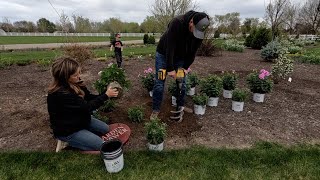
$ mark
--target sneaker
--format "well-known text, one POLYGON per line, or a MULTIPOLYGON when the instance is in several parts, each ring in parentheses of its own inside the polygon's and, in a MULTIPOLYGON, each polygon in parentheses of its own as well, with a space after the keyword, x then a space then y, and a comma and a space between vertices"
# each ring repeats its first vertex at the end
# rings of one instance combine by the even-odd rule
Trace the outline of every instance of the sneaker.
POLYGON ((155 111, 154 110, 150 116, 150 120, 155 119, 153 118, 158 118, 159 112, 155 111))

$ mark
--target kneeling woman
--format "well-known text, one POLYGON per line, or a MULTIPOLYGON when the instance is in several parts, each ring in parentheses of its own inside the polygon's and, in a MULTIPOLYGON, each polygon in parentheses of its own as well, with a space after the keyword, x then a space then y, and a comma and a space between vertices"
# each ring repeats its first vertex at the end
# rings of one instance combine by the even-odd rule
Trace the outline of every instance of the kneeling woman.
POLYGON ((51 126, 55 138, 68 142, 69 146, 87 151, 92 150, 99 150, 104 141, 99 137, 110 130, 107 124, 99 120, 92 117, 91 116, 92 111, 100 107, 109 97, 117 97, 118 93, 116 89, 108 88, 105 93, 98 95, 91 94, 80 79, 80 66, 77 61, 70 58, 62 58, 55 61, 52 66, 51 72, 54 79, 52 84, 50 86, 48 92, 47 103, 51 126))

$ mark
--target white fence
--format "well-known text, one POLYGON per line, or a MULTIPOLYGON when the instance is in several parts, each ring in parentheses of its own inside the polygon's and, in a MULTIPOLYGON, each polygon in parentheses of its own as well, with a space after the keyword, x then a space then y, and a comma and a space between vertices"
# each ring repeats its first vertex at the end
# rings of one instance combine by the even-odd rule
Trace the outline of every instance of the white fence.
MULTIPOLYGON (((299 39, 304 40, 319 40, 320 38, 320 36, 316 35, 301 34, 300 36, 299 34, 299 39)), ((226 39, 234 37, 231 35, 233 34, 220 34, 220 38, 224 39, 224 38, 226 39)), ((296 37, 296 35, 289 35, 288 37, 291 39, 295 39, 296 37)), ((242 34, 238 34, 238 35, 235 36, 237 37, 242 37, 242 34)), ((246 34, 246 36, 249 36, 249 34, 246 34)))
MULTIPOLYGON (((37 33, 39 32, 33 33, 13 32, 2 32, 1 31, 0 36, 89 36, 106 37, 110 37, 111 33, 62 33, 58 32, 54 33, 37 33)), ((124 37, 143 37, 145 33, 119 33, 124 37)), ((156 37, 158 37, 162 34, 158 33, 148 33, 149 36, 152 35, 156 37)))

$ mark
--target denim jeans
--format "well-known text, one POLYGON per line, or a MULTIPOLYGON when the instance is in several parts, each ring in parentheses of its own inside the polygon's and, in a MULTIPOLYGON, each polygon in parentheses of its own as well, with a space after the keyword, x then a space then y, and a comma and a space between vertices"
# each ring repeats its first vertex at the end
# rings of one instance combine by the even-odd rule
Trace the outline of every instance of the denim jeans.
POLYGON ((115 56, 118 67, 120 68, 122 63, 122 52, 120 51, 121 52, 115 51, 115 56))
MULTIPOLYGON (((159 69, 166 69, 167 66, 166 59, 165 55, 159 54, 161 53, 156 52, 155 65, 156 74, 155 75, 156 78, 155 83, 153 90, 153 111, 158 112, 160 112, 160 107, 163 99, 163 95, 164 89, 165 80, 159 80, 158 77, 158 73, 157 73, 159 69)), ((179 97, 177 97, 177 105, 180 106, 184 106, 186 91, 185 77, 184 77, 181 90, 181 93, 179 97)), ((175 58, 174 61, 174 69, 176 70, 179 68, 183 67, 184 63, 184 60, 180 58, 175 58)))
POLYGON ((88 129, 84 129, 65 137, 58 137, 56 138, 65 142, 68 142, 69 146, 83 150, 87 151, 94 150, 100 150, 100 148, 103 143, 104 142, 100 136, 109 132, 109 128, 107 124, 99 120, 92 117, 91 116, 91 121, 88 129))

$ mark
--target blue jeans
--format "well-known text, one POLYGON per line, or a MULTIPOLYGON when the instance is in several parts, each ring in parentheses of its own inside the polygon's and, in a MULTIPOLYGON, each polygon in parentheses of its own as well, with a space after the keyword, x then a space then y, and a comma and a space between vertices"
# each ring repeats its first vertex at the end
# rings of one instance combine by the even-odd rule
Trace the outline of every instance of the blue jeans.
POLYGON ((84 129, 65 137, 56 137, 60 140, 65 141, 63 142, 68 142, 69 146, 80 149, 86 151, 91 151, 100 150, 100 148, 103 143, 104 142, 100 136, 109 132, 109 128, 107 124, 99 120, 92 117, 91 116, 91 121, 88 129, 84 129))
MULTIPOLYGON (((160 107, 163 99, 163 95, 164 89, 165 80, 159 80, 158 77, 158 73, 157 73, 159 69, 166 69, 167 66, 166 59, 165 55, 159 54, 161 53, 156 52, 155 65, 156 74, 155 75, 156 78, 155 83, 153 90, 153 111, 158 112, 160 112, 160 107)), ((185 99, 186 93, 186 88, 185 77, 184 77, 181 90, 181 93, 179 97, 177 97, 177 105, 180 106, 184 106, 185 99)), ((175 58, 174 69, 176 70, 183 67, 184 63, 183 59, 177 58, 175 58)))

